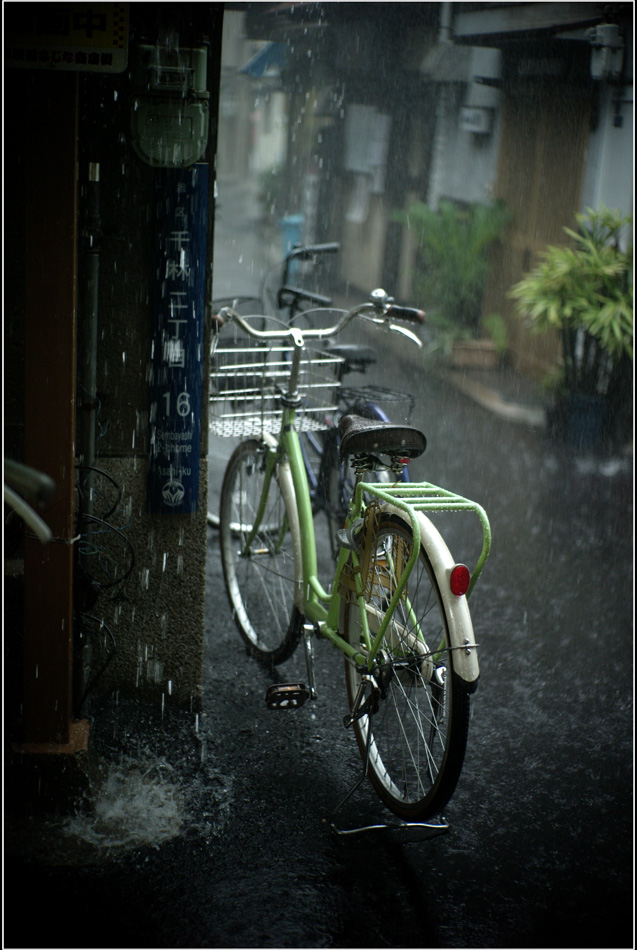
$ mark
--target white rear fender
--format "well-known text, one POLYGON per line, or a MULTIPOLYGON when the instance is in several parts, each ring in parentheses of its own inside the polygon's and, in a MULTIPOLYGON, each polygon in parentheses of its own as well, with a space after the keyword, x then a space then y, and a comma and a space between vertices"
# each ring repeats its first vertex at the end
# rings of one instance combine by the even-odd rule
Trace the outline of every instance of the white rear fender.
MULTIPOLYGON (((454 650, 454 668, 457 674, 468 683, 477 683, 479 676, 479 667, 476 647, 472 624, 466 596, 457 596, 452 593, 450 587, 450 574, 456 563, 452 557, 446 544, 435 526, 422 512, 416 512, 420 531, 421 544, 432 566, 448 620, 451 645, 454 650)), ((405 512, 391 505, 386 505, 384 509, 402 519, 407 525, 411 526, 411 520, 405 512)))

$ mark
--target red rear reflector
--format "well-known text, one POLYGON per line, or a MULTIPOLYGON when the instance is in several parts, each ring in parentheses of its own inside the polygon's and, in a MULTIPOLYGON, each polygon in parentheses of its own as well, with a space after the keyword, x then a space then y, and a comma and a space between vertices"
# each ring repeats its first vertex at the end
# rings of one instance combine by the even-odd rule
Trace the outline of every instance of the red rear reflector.
POLYGON ((454 595, 459 596, 465 595, 470 585, 471 576, 468 568, 463 564, 456 564, 452 570, 450 576, 450 589, 454 595))

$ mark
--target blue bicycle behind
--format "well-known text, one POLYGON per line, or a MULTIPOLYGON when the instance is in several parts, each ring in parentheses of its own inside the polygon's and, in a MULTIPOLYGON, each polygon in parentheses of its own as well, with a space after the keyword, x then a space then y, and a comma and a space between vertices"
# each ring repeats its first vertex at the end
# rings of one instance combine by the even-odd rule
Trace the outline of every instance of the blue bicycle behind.
MULTIPOLYGON (((321 369, 323 378, 318 382, 309 378, 304 396, 305 423, 300 426, 300 443, 314 514, 325 511, 332 554, 337 555, 336 531, 343 526, 354 483, 354 476, 349 462, 340 458, 339 418, 352 413, 377 421, 409 423, 414 401, 410 394, 373 384, 343 385, 347 374, 365 374, 377 361, 375 350, 365 344, 326 340, 318 344, 307 361, 307 371, 321 369), (331 389, 330 398, 324 399, 327 389, 331 389)), ((268 291, 266 278, 261 297, 240 296, 212 301, 213 314, 227 305, 250 317, 252 325, 261 330, 281 323, 306 329, 333 322, 334 311, 332 298, 307 286, 308 273, 315 281, 322 271, 314 266, 322 259, 339 251, 338 243, 294 247, 283 261, 281 276, 273 293, 268 291), (277 312, 274 317, 267 310, 277 312)), ((224 341, 214 352, 211 369, 211 399, 218 402, 220 396, 234 396, 232 430, 219 431, 215 434, 242 435, 237 426, 237 407, 242 399, 246 408, 256 395, 253 385, 263 368, 264 351, 234 329, 233 339, 224 341)), ((277 372, 277 355, 281 371, 290 354, 268 353, 270 376, 277 372)), ((388 482, 395 478, 386 470, 380 467, 373 477, 377 482, 388 482)), ((218 514, 209 510, 208 523, 216 527, 219 523, 218 514)), ((409 482, 409 469, 405 466, 401 480, 409 482)))

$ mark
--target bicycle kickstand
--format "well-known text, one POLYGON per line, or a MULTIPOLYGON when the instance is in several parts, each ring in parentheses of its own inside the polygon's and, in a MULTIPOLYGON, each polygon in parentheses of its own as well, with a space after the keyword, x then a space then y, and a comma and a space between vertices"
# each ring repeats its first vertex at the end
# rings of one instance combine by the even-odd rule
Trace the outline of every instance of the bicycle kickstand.
MULTIPOLYGON (((332 831, 339 836, 347 836, 374 830, 396 830, 425 829, 435 832, 428 836, 428 840, 439 835, 446 833, 449 829, 449 824, 441 814, 436 821, 412 822, 401 821, 393 822, 384 822, 345 829, 337 827, 334 821, 336 815, 361 785, 367 776, 368 772, 370 747, 372 731, 368 726, 362 773, 325 821, 329 821, 332 831)), ((364 703, 363 698, 366 682, 362 681, 353 705, 351 713, 344 717, 344 725, 347 727, 364 715, 372 716, 378 707, 378 696, 380 689, 377 685, 372 685, 372 693, 364 703)))

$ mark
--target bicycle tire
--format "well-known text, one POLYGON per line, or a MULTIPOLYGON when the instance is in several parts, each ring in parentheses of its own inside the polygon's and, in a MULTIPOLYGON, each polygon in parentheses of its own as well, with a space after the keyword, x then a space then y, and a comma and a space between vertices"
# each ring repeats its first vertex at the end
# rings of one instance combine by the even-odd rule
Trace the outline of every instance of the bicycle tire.
POLYGON ((265 479, 266 460, 270 449, 265 442, 255 439, 241 442, 231 456, 224 477, 221 494, 219 527, 223 575, 235 622, 250 655, 271 665, 281 663, 291 655, 300 640, 303 618, 298 605, 299 593, 302 589, 302 574, 298 517, 292 494, 281 487, 287 477, 290 486, 289 465, 285 460, 278 463, 278 471, 272 475, 262 519, 247 555, 243 550, 254 525, 265 479))
MULTIPOLYGON (((453 794, 462 769, 468 733, 471 687, 454 671, 454 651, 450 650, 449 621, 436 577, 429 558, 421 544, 418 559, 409 577, 405 595, 398 605, 381 643, 380 662, 384 695, 379 699, 377 711, 365 714, 353 722, 360 752, 365 761, 369 742, 368 774, 379 796, 393 813, 406 820, 424 820, 440 813, 453 794), (416 632, 416 620, 424 641, 416 632)), ((405 563, 413 547, 412 526, 394 513, 382 512, 370 567, 371 588, 365 598, 367 615, 378 630, 401 569, 391 566, 405 563)), ((361 641, 359 608, 356 604, 343 602, 341 610, 341 627, 345 640, 358 648, 361 641)), ((346 661, 347 690, 351 709, 361 680, 360 671, 346 661)))

